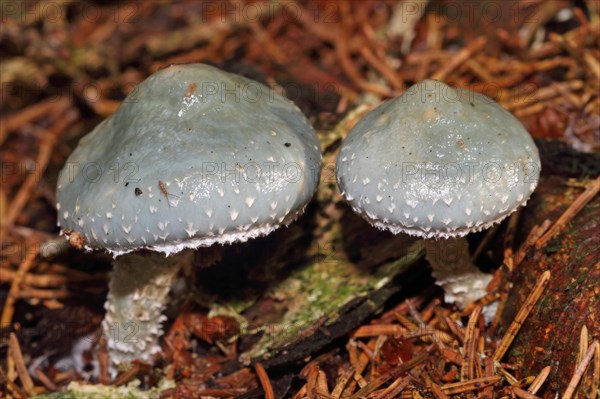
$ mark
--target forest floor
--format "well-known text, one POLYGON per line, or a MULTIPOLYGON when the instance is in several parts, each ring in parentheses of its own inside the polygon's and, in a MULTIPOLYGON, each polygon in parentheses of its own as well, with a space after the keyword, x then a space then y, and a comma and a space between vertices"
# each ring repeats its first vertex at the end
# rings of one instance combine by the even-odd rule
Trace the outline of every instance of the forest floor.
POLYGON ((600 179, 600 7, 598 2, 552 0, 496 1, 421 0, 303 1, 144 1, 4 0, 0 2, 0 180, 0 396, 18 399, 41 395, 57 397, 265 398, 478 398, 599 397, 600 357, 599 291, 600 263, 597 238, 600 179), (195 271, 192 287, 169 308, 162 351, 152 365, 137 363, 111 380, 108 376, 105 340, 98 337, 111 259, 105 253, 84 253, 68 246, 56 225, 55 187, 58 173, 80 138, 113 112, 140 81, 169 64, 203 62, 263 82, 295 102, 317 129, 324 157, 321 185, 305 216, 291 226, 247 244, 228 246, 213 266, 195 271), (487 296, 463 311, 443 303, 442 291, 432 282, 420 241, 375 230, 352 213, 339 194, 333 175, 335 156, 345 134, 365 112, 427 77, 488 95, 520 119, 539 145, 544 173, 531 205, 500 225, 470 238, 476 263, 495 274, 487 296), (582 316, 569 325, 553 326, 548 295, 563 295, 557 302, 563 304, 579 291, 590 295, 573 298, 582 316), (559 262, 587 269, 575 286, 557 270, 559 262), (490 324, 483 322, 483 308, 494 302, 498 309, 490 324), (546 350, 569 329, 568 341, 546 350))

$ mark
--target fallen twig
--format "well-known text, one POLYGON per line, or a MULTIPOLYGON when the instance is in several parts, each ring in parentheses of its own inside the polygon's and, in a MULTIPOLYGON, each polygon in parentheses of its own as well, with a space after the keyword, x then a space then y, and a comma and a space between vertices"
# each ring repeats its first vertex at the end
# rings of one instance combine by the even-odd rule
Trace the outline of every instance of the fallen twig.
POLYGON ((500 361, 508 349, 525 320, 533 309, 548 283, 551 275, 550 271, 545 271, 541 276, 533 289, 527 298, 512 322, 501 341, 494 354, 493 357, 495 361, 500 361))
POLYGON ((406 372, 410 370, 422 362, 426 360, 426 355, 424 353, 420 353, 409 361, 399 366, 387 373, 383 375, 376 378, 370 382, 364 387, 352 395, 351 399, 357 399, 365 396, 369 394, 378 388, 383 384, 391 379, 396 378, 401 374, 406 372))
POLYGON ((545 220, 540 226, 536 225, 532 228, 524 243, 522 244, 514 257, 513 269, 508 269, 511 271, 521 263, 525 257, 527 252, 535 243, 548 229, 551 225, 551 220, 545 220))
MULTIPOLYGON (((592 359, 595 353, 599 347, 598 345, 599 341, 594 341, 590 346, 581 362, 578 365, 563 395, 562 399, 570 399, 574 394, 576 389, 592 359)), ((597 390, 597 386, 592 389, 597 390)))
POLYGON ((255 370, 264 391, 266 399, 273 399, 275 398, 273 389, 269 378, 264 368, 260 363, 255 363, 255 370))
POLYGON ((30 251, 23 260, 20 265, 14 279, 13 279, 5 302, 0 320, 0 325, 8 325, 11 323, 14 313, 14 305, 17 298, 19 297, 20 285, 24 277, 32 266, 34 261, 37 256, 37 251, 30 251))
POLYGON ((432 75, 432 79, 443 81, 464 62, 468 59, 475 53, 482 49, 485 45, 487 43, 487 39, 482 36, 472 42, 466 47, 460 50, 452 59, 452 60, 441 69, 432 75))
POLYGON ((36 173, 29 174, 20 188, 17 194, 13 199, 8 208, 8 212, 4 221, 2 228, 4 229, 13 225, 16 219, 29 199, 33 189, 38 183, 39 176, 44 172, 47 166, 56 141, 60 134, 64 132, 67 127, 76 120, 78 116, 78 112, 72 109, 70 110, 66 109, 58 113, 59 116, 42 139, 39 152, 36 161, 36 173))
POLYGON ((11 332, 9 336, 9 355, 13 360, 20 380, 26 393, 31 396, 35 396, 36 394, 33 382, 29 374, 23 358, 20 346, 15 334, 11 332))
POLYGON ((549 240, 553 238, 560 230, 564 226, 597 194, 600 189, 600 176, 590 183, 589 187, 580 195, 576 199, 559 218, 549 230, 540 238, 539 238, 535 244, 537 249, 543 248, 549 240))

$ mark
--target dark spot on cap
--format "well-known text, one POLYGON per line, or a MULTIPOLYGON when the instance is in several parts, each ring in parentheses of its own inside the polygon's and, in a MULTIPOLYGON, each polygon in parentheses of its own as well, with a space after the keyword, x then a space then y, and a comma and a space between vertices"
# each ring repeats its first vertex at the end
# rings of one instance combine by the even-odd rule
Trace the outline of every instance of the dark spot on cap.
POLYGON ((142 195, 143 192, 142 191, 140 188, 136 187, 134 191, 135 195, 138 196, 142 195))
POLYGON ((125 185, 125 187, 128 187, 129 183, 130 182, 126 182, 125 185))
POLYGON ((284 144, 285 147, 290 147, 291 145, 291 143, 287 142, 285 143, 284 144))

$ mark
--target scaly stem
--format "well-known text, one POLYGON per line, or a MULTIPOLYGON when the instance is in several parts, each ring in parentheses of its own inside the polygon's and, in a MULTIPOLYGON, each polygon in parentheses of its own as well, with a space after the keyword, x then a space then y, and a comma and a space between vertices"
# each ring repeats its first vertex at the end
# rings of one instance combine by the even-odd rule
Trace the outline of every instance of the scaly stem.
POLYGON ((153 355, 161 350, 157 341, 163 332, 161 323, 167 318, 162 314, 166 304, 166 300, 172 283, 181 267, 187 262, 191 262, 192 256, 192 251, 184 251, 169 257, 156 252, 138 253, 132 253, 120 256, 114 261, 112 274, 110 280, 108 297, 105 304, 106 314, 102 324, 103 332, 107 340, 109 356, 112 366, 125 365, 136 359, 141 361, 150 362, 153 355))
POLYGON ((486 294, 486 288, 493 275, 481 272, 474 264, 471 258, 466 237, 435 240, 431 239, 425 240, 426 256, 432 268, 432 274, 436 280, 436 284, 441 286, 445 292, 445 301, 449 303, 456 303, 462 308, 482 297, 486 294))

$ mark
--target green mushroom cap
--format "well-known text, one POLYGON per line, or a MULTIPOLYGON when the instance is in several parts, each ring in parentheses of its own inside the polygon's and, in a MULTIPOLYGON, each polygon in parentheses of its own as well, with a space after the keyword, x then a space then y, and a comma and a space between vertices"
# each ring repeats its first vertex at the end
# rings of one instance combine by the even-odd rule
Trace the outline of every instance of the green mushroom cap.
POLYGON ((82 234, 87 248, 106 249, 117 256, 143 247, 168 254, 187 248, 240 241, 267 234, 278 227, 291 222, 301 213, 315 191, 321 166, 321 156, 315 131, 301 112, 293 103, 262 84, 203 64, 173 65, 156 72, 136 87, 115 113, 101 123, 82 139, 59 175, 57 190, 58 221, 61 228, 82 234))
POLYGON ((439 81, 426 80, 409 88, 403 95, 385 102, 367 114, 348 134, 342 145, 337 159, 336 176, 343 195, 355 211, 376 227, 389 230, 395 234, 400 232, 425 238, 446 238, 460 236, 487 228, 503 219, 526 202, 537 185, 541 168, 538 151, 531 137, 519 121, 490 98, 468 90, 453 88, 439 81))

